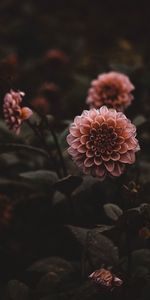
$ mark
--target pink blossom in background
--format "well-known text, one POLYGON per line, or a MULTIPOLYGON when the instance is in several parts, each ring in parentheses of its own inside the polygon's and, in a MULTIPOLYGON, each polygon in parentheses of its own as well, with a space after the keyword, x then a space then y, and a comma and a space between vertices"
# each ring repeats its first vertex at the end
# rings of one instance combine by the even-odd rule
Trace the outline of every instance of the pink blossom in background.
POLYGON ((22 99, 25 94, 24 93, 19 91, 17 92, 10 90, 10 92, 5 95, 4 99, 3 110, 5 121, 9 128, 9 129, 13 131, 17 134, 19 134, 21 125, 23 121, 29 118, 32 114, 32 110, 27 107, 21 107, 21 105, 22 99))
POLYGON ((97 284, 102 287, 109 288, 107 289, 112 289, 112 288, 121 286, 123 283, 123 282, 120 278, 115 275, 110 271, 106 269, 102 268, 100 269, 95 271, 91 274, 90 274, 89 278, 91 279, 97 284))
POLYGON ((92 81, 90 89, 89 89, 87 98, 86 103, 92 108, 99 108, 104 105, 105 105, 110 108, 114 108, 119 111, 122 111, 131 104, 132 99, 133 101, 133 96, 131 93, 134 89, 134 87, 127 76, 123 74, 116 72, 108 72, 110 73, 105 73, 101 75, 99 75, 97 79, 92 81))
POLYGON ((45 55, 45 59, 46 61, 50 61, 53 62, 51 61, 59 62, 65 64, 67 64, 69 62, 69 58, 67 54, 63 51, 59 49, 51 49, 47 51, 45 55))
POLYGON ((105 105, 99 109, 95 109, 87 110, 83 111, 82 115, 75 118, 69 129, 70 133, 67 137, 67 141, 70 146, 68 152, 78 167, 82 170, 84 174, 88 174, 94 176, 101 177, 99 178, 104 179, 107 174, 114 176, 120 176, 123 172, 126 164, 133 164, 135 161, 135 153, 140 149, 138 141, 136 138, 136 128, 131 122, 124 114, 113 109, 108 109, 105 105))

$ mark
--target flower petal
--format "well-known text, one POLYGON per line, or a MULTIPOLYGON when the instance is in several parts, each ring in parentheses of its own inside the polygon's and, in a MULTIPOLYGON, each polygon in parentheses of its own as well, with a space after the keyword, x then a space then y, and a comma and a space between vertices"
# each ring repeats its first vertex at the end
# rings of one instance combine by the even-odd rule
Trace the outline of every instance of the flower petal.
POLYGON ((98 166, 102 164, 102 159, 99 157, 94 157, 94 161, 95 165, 97 165, 98 166))
POLYGON ((107 171, 111 173, 114 169, 115 165, 114 161, 110 160, 110 161, 104 163, 107 170, 107 171))
POLYGON ((93 166, 94 162, 93 158, 86 158, 84 162, 85 167, 89 167, 93 166))
POLYGON ((120 160, 120 154, 116 152, 113 152, 111 155, 111 159, 114 161, 116 161, 120 160))
POLYGON ((105 169, 103 165, 99 166, 98 166, 95 171, 97 176, 99 177, 103 177, 105 174, 105 169))
POLYGON ((87 150, 85 145, 80 145, 77 149, 79 153, 85 153, 86 151, 87 150))
POLYGON ((121 144, 121 147, 119 151, 120 154, 126 153, 128 151, 128 147, 126 143, 122 143, 124 144, 121 144))
POLYGON ((75 127, 76 126, 71 126, 70 129, 69 129, 71 134, 75 137, 79 137, 81 134, 79 128, 75 127))
POLYGON ((83 134, 87 135, 90 131, 90 126, 88 125, 82 125, 81 127, 80 125, 80 129, 79 127, 81 134, 83 134))
POLYGON ((22 120, 27 120, 25 119, 31 118, 29 117, 33 114, 32 110, 27 107, 23 107, 21 110, 21 116, 22 120))

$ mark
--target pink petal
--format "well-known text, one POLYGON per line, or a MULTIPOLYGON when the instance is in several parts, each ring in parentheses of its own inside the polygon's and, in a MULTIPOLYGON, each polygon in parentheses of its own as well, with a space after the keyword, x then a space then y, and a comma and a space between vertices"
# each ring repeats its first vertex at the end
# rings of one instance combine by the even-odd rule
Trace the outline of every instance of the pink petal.
POLYGON ((116 128, 125 128, 126 126, 127 125, 125 120, 121 118, 122 119, 117 119, 116 124, 116 128))
POLYGON ((112 160, 109 161, 104 163, 107 170, 107 171, 111 173, 114 169, 115 164, 114 161, 110 161, 112 160))
POLYGON ((71 143, 72 148, 76 149, 81 145, 80 140, 81 139, 77 138, 71 143))
POLYGON ((12 117, 9 119, 11 119, 11 123, 15 123, 16 120, 14 116, 10 116, 12 117))
POLYGON ((91 168, 90 168, 83 166, 83 173, 86 175, 90 175, 91 171, 91 168))
POLYGON ((115 127, 116 123, 114 119, 108 118, 107 120, 107 124, 110 126, 115 127))
POLYGON ((103 177, 105 174, 105 169, 103 165, 102 165, 98 167, 97 167, 95 171, 97 176, 99 177, 103 177))
POLYGON ((135 152, 133 151, 129 151, 129 154, 131 159, 131 163, 134 163, 135 161, 135 152))
POLYGON ((114 169, 111 173, 113 176, 119 176, 123 173, 122 172, 120 165, 117 163, 116 162, 114 169))
POLYGON ((135 149, 138 143, 137 139, 133 137, 132 137, 128 139, 127 138, 126 143, 129 151, 130 150, 135 149))
POLYGON ((99 157, 95 157, 94 159, 94 163, 98 166, 102 164, 102 159, 99 157))
POLYGON ((80 141, 82 144, 86 144, 87 141, 88 143, 89 137, 88 135, 83 135, 80 137, 80 141))
POLYGON ((121 145, 121 149, 119 151, 120 154, 123 154, 127 152, 128 151, 128 147, 126 143, 124 143, 121 145))
POLYGON ((124 137, 120 136, 118 136, 117 141, 117 143, 121 144, 124 143, 125 140, 124 137))
POLYGON ((80 132, 83 134, 88 134, 90 130, 90 126, 88 125, 83 125, 85 126, 80 126, 80 132))
POLYGON ((97 129, 99 128, 100 124, 97 122, 93 123, 92 124, 92 128, 97 129))
POLYGON ((93 157, 94 155, 93 151, 91 150, 87 150, 86 152, 86 156, 89 157, 93 157))
POLYGON ((76 126, 71 126, 70 129, 69 129, 71 134, 75 137, 79 137, 80 136, 80 132, 79 128, 75 127, 76 126))
POLYGON ((73 156, 73 157, 78 155, 78 154, 77 150, 76 150, 71 147, 70 146, 67 150, 70 155, 73 156))
POLYGON ((75 137, 73 137, 70 133, 67 137, 67 141, 69 145, 71 145, 75 139, 75 137))
POLYGON ((75 117, 74 121, 75 125, 79 126, 82 118, 81 116, 76 116, 78 117, 75 117))
POLYGON ((100 124, 102 124, 105 120, 103 116, 99 115, 97 115, 95 119, 95 121, 99 123, 100 124))
POLYGON ((32 110, 27 107, 23 107, 21 110, 21 116, 22 120, 27 120, 25 119, 31 118, 29 117, 33 114, 32 110))
POLYGON ((106 115, 104 114, 108 113, 108 108, 106 106, 102 106, 100 109, 100 113, 103 115, 106 115))
POLYGON ((83 125, 91 126, 91 122, 94 120, 91 120, 88 116, 87 118, 83 117, 82 116, 80 125, 81 125, 85 126, 83 125))
POLYGON ((90 150, 93 145, 93 143, 88 141, 86 144, 87 149, 89 149, 90 150))
POLYGON ((128 139, 134 136, 133 130, 132 132, 130 129, 127 129, 122 132, 122 136, 126 139, 128 139))
POLYGON ((89 167, 93 166, 94 162, 93 158, 86 158, 84 162, 85 167, 89 167))
POLYGON ((120 154, 116 152, 113 152, 111 155, 111 159, 115 161, 120 160, 120 154))
POLYGON ((101 155, 102 160, 107 161, 111 160, 110 159, 110 155, 104 153, 104 154, 101 155))
POLYGON ((78 152, 83 153, 87 152, 85 151, 87 150, 85 145, 81 145, 77 148, 78 152))
POLYGON ((116 144, 113 148, 113 151, 115 151, 119 152, 120 148, 121 150, 121 145, 120 144, 116 144))
POLYGON ((95 118, 98 114, 97 110, 95 109, 91 109, 89 112, 89 116, 92 120, 95 119, 95 118))
POLYGON ((126 152, 126 153, 121 155, 120 158, 120 162, 131 164, 134 163, 135 159, 135 153, 131 151, 130 151, 126 152))

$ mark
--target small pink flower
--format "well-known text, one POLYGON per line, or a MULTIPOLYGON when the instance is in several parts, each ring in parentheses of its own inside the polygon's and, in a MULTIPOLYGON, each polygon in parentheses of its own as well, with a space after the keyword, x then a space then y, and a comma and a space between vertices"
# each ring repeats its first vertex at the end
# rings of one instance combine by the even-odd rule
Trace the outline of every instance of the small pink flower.
POLYGON ((99 75, 97 79, 91 82, 91 88, 89 89, 87 98, 86 103, 90 105, 90 107, 99 108, 104 105, 105 105, 110 108, 114 108, 119 111, 122 111, 131 104, 132 99, 133 101, 133 96, 131 93, 134 89, 134 87, 127 76, 123 74, 116 72, 108 72, 110 73, 105 73, 101 75, 99 75))
POLYGON ((66 64, 69 62, 69 58, 65 52, 59 49, 51 49, 47 51, 45 55, 45 57, 46 61, 57 62, 61 63, 66 64))
POLYGON ((74 161, 82 170, 86 174, 90 174, 99 177, 103 179, 107 174, 114 176, 120 176, 123 172, 126 164, 133 164, 135 161, 135 153, 140 149, 139 146, 138 141, 136 138, 136 128, 131 122, 124 114, 113 109, 108 109, 105 105, 99 109, 95 109, 87 110, 83 111, 82 115, 78 116, 74 119, 74 123, 70 127, 70 133, 67 137, 67 141, 70 146, 68 150, 74 161))
POLYGON ((102 268, 100 269, 95 271, 91 274, 90 274, 89 278, 93 280, 94 282, 100 286, 105 288, 112 289, 115 287, 121 286, 123 283, 123 281, 111 272, 109 270, 102 268))
POLYGON ((10 90, 10 92, 5 95, 4 100, 3 109, 5 121, 9 128, 17 134, 19 134, 21 125, 23 121, 29 118, 32 114, 32 110, 27 107, 21 107, 22 98, 25 94, 24 93, 19 91, 17 92, 10 90))

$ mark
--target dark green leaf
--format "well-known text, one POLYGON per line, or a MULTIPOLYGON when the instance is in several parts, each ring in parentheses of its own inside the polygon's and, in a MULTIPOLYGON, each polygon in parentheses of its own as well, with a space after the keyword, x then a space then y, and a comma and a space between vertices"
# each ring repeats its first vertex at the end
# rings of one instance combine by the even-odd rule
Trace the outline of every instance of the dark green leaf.
POLYGON ((70 175, 56 182, 53 186, 55 189, 67 195, 72 193, 82 182, 82 177, 76 176, 72 176, 70 175))
POLYGON ((28 287, 29 286, 27 286, 23 283, 17 280, 13 280, 9 281, 7 286, 6 293, 7 294, 6 299, 7 300, 11 299, 12 300, 28 300, 30 299, 29 296, 30 291, 28 287))

